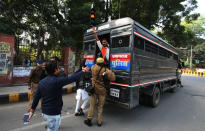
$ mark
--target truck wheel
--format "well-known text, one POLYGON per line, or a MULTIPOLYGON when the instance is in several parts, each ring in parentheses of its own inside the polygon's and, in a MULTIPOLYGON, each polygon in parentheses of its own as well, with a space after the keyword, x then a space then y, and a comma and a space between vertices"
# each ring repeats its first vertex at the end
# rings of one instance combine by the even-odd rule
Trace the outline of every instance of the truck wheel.
POLYGON ((153 95, 151 97, 150 101, 150 105, 151 107, 155 107, 159 104, 160 100, 160 95, 161 95, 159 87, 156 87, 154 90, 153 95))

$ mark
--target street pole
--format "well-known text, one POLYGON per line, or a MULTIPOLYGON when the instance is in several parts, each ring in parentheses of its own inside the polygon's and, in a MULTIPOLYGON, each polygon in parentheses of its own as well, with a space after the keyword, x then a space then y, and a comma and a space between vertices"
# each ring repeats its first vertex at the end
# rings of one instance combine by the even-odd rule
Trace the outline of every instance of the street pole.
POLYGON ((192 69, 192 44, 191 46, 191 50, 190 63, 190 69, 192 69))

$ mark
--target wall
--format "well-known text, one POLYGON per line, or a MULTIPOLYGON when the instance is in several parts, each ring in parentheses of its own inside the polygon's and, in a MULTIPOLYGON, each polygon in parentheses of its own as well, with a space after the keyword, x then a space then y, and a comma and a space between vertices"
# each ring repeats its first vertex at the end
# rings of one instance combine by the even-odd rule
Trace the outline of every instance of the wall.
POLYGON ((13 72, 13 66, 14 50, 14 36, 4 34, 0 34, 0 84, 12 84, 13 72))
POLYGON ((63 57, 62 57, 64 61, 64 71, 66 75, 70 75, 73 74, 74 70, 75 72, 75 50, 70 47, 63 47, 62 53, 63 51, 62 55, 63 53, 63 57))

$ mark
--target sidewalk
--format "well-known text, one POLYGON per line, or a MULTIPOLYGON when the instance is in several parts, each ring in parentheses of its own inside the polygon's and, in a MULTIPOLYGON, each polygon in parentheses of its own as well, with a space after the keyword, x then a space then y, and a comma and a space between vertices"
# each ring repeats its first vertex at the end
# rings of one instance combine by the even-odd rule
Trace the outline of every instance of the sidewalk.
MULTIPOLYGON (((21 84, 23 85, 18 85, 8 86, 4 85, 6 86, 0 86, 0 104, 13 103, 13 102, 28 101, 30 99, 31 93, 29 89, 28 91, 28 87, 27 84, 21 84)), ((75 82, 70 84, 69 84, 63 87, 63 94, 67 94, 71 93, 75 91, 75 82)))

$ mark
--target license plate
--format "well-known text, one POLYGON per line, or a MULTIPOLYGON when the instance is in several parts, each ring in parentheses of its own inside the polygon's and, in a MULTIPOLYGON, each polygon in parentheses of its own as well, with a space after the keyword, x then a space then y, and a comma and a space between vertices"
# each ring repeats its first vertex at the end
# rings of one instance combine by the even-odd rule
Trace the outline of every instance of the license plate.
POLYGON ((119 98, 119 96, 120 90, 118 89, 110 88, 110 96, 113 96, 119 98))

